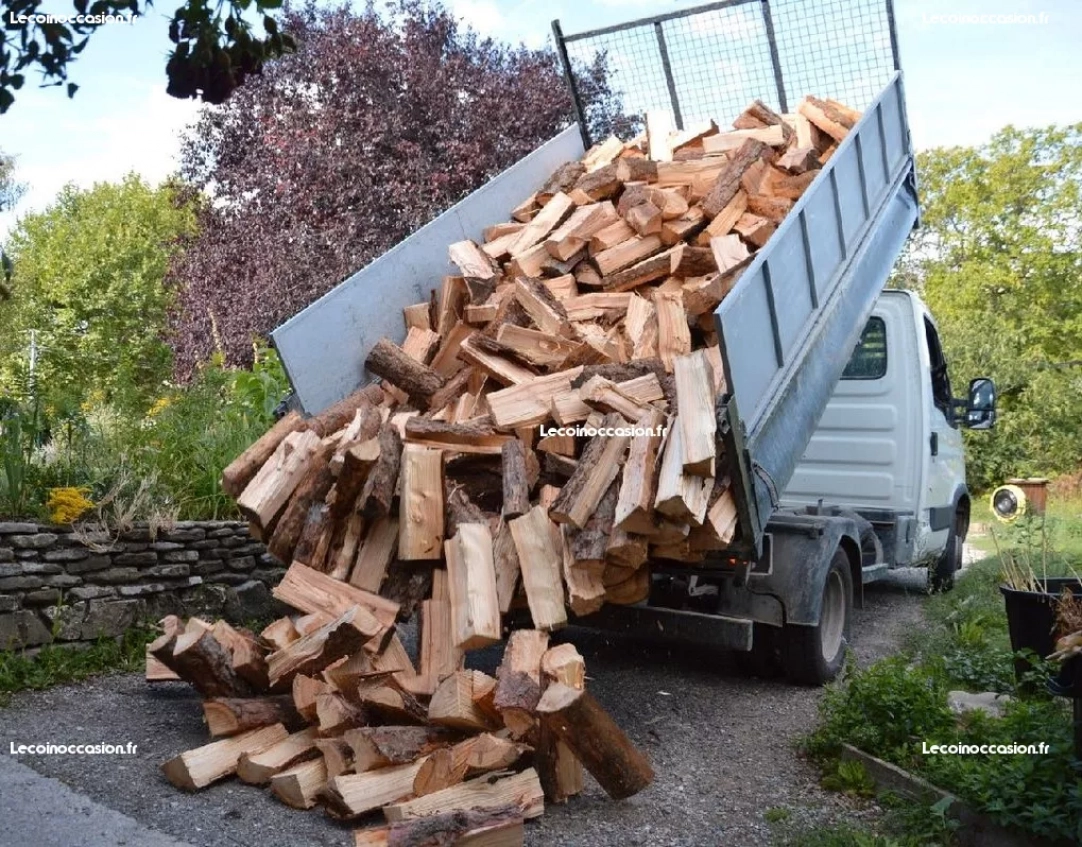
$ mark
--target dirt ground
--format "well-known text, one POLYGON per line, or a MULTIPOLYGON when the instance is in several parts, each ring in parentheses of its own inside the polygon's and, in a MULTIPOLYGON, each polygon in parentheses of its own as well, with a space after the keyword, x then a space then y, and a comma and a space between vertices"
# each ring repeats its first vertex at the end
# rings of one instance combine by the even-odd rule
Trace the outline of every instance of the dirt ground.
MULTIPOLYGON (((816 772, 794 752, 793 742, 813 727, 821 691, 739 676, 728 655, 685 646, 676 647, 573 629, 560 637, 574 642, 586 658, 590 689, 653 762, 657 778, 649 789, 626 801, 614 803, 590 780, 586 792, 563 806, 549 806, 544 816, 527 827, 527 844, 578 847, 628 847, 632 845, 768 845, 773 837, 763 812, 776 806, 790 809, 786 828, 825 823, 866 814, 818 785, 816 772)), ((181 751, 207 742, 197 698, 182 684, 147 686, 137 674, 102 678, 83 684, 18 695, 0 714, 0 748, 6 756, 11 743, 136 742, 137 756, 19 757, 19 761, 106 806, 195 847, 286 847, 351 844, 350 828, 334 823, 317 809, 307 813, 285 808, 266 792, 231 780, 190 796, 171 787, 159 773, 158 764, 181 751)), ((866 588, 865 608, 856 611, 853 648, 861 664, 892 653, 920 620, 924 571, 897 571, 886 580, 866 588)), ((492 650, 473 664, 488 670, 499 654, 492 650)), ((0 826, 0 845, 8 842, 0 826)))

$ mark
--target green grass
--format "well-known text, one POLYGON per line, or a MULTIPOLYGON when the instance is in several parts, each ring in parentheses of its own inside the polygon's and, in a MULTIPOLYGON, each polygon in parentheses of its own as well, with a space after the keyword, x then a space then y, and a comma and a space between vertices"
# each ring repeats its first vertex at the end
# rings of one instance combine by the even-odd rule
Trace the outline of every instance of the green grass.
MULTIPOLYGON (((828 688, 821 703, 821 726, 803 742, 805 751, 823 767, 825 787, 860 794, 860 775, 842 771, 837 756, 841 743, 849 743, 918 774, 956 794, 1004 827, 1039 837, 1082 840, 1082 764, 1074 758, 1069 701, 1049 697, 1039 679, 1054 667, 1038 667, 1020 686, 1015 678, 1004 603, 1000 590, 1002 564, 1000 554, 1028 564, 1038 577, 1082 574, 1082 508, 1078 501, 1052 503, 1046 520, 1028 518, 1010 526, 994 523, 995 539, 987 538, 991 553, 965 570, 952 592, 929 596, 924 608, 926 624, 908 636, 901 655, 887 658, 861 670, 850 665, 843 681, 828 688), (923 756, 920 743, 1049 743, 1052 749, 1047 756, 923 756), (1016 698, 996 720, 974 712, 959 720, 947 707, 948 690, 1001 691, 1016 698)), ((950 844, 951 829, 940 810, 909 806, 894 809, 871 829, 818 829, 779 843, 796 847, 828 847, 845 844, 880 847, 950 844)), ((986 512, 974 515, 974 521, 992 523, 986 512)))
POLYGON ((873 820, 859 824, 849 823, 793 828, 790 815, 772 819, 769 811, 763 816, 772 827, 773 843, 778 847, 946 847, 951 844, 951 835, 956 825, 947 820, 941 808, 929 807, 900 798, 890 793, 884 793, 877 798, 884 814, 873 820))
POLYGON ((0 651, 0 706, 6 705, 13 693, 25 690, 39 690, 62 684, 80 681, 98 675, 142 670, 145 665, 145 647, 155 637, 153 632, 143 629, 131 629, 119 639, 103 638, 83 649, 46 645, 33 657, 21 651, 0 651))

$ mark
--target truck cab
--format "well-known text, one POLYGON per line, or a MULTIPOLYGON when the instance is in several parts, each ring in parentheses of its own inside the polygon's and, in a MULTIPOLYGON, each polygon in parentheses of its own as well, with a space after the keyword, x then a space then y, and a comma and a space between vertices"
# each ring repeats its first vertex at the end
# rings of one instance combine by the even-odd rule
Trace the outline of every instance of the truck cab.
POLYGON ((868 520, 877 538, 876 567, 864 570, 863 582, 873 581, 891 567, 929 566, 932 587, 943 590, 952 586, 969 520, 970 496, 966 485, 961 426, 990 426, 994 410, 987 380, 975 381, 974 387, 983 396, 965 403, 966 414, 959 414, 961 403, 955 400, 935 320, 917 294, 911 291, 887 290, 880 295, 858 343, 781 498, 781 508, 802 509, 825 500, 868 520))

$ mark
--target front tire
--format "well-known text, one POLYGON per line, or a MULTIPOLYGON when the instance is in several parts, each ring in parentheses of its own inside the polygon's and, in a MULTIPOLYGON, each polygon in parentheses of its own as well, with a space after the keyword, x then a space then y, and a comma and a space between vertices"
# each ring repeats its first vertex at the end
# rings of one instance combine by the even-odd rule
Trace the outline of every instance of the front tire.
POLYGON ((955 581, 955 575, 962 568, 964 538, 967 527, 964 515, 960 510, 956 515, 950 531, 944 551, 929 571, 929 586, 933 593, 947 592, 953 589, 955 581))
POLYGON ((824 583, 818 626, 786 625, 782 659, 787 678, 794 683, 818 686, 834 680, 843 668, 850 634, 853 590, 852 576, 848 557, 843 550, 839 549, 834 552, 824 583))

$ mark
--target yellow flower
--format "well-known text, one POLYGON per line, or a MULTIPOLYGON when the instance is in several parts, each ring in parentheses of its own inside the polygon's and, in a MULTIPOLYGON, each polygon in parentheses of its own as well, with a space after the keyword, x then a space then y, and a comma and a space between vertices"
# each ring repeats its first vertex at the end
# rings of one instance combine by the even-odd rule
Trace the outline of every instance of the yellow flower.
POLYGON ((94 508, 94 504, 88 497, 90 489, 81 487, 64 487, 50 489, 46 505, 49 511, 52 522, 59 525, 72 523, 88 511, 94 508))
POLYGON ((171 405, 171 399, 167 396, 163 396, 154 402, 154 403, 147 413, 147 418, 154 418, 158 415, 165 409, 171 405))

